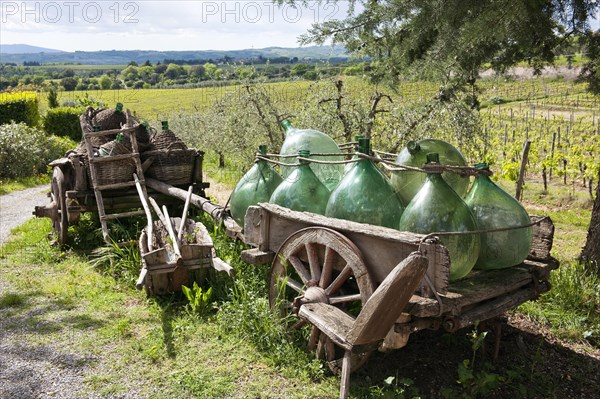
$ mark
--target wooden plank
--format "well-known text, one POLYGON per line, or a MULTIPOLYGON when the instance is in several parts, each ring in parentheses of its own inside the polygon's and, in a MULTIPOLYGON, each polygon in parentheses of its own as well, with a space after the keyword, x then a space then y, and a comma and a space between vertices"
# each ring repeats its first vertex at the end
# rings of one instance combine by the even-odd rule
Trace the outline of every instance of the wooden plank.
POLYGON ((119 133, 127 133, 134 132, 137 128, 137 126, 133 127, 132 127, 117 129, 106 130, 97 132, 89 132, 85 133, 86 136, 91 138, 96 137, 101 137, 109 135, 115 135, 119 133))
POLYGON ((541 260, 543 261, 551 259, 550 253, 552 248, 554 233, 554 225, 549 217, 531 216, 532 222, 537 222, 544 218, 540 223, 533 226, 532 244, 528 258, 532 260, 541 260))
POLYGON ((270 251, 268 252, 264 252, 257 248, 252 248, 254 249, 245 250, 241 252, 241 258, 244 262, 249 263, 255 265, 265 264, 269 264, 274 260, 275 253, 270 251))
POLYGON ((347 339, 354 345, 368 344, 376 341, 383 340, 393 326, 427 270, 428 260, 418 252, 414 252, 395 267, 364 305, 353 326, 347 339))
POLYGON ((100 217, 101 220, 109 220, 126 217, 137 216, 141 216, 146 214, 143 210, 137 210, 139 211, 134 211, 119 213, 110 214, 106 214, 100 217))
POLYGON ((502 315, 507 311, 529 300, 537 298, 540 292, 534 287, 530 287, 519 290, 494 299, 463 313, 458 316, 445 318, 443 325, 445 331, 454 332, 460 329, 474 324, 474 323, 490 319, 502 315))
MULTIPOLYGON (((509 295, 529 285, 538 286, 538 281, 535 271, 540 265, 534 266, 522 265, 506 269, 473 272, 466 278, 453 283, 450 292, 440 296, 442 301, 442 313, 446 315, 460 315, 463 309, 505 295, 509 295)), ((440 309, 437 301, 432 299, 414 295, 407 306, 407 312, 416 317, 435 317, 440 315, 440 309)))
MULTIPOLYGON (((318 226, 333 229, 344 235, 358 247, 362 254, 372 279, 376 285, 382 282, 392 269, 412 252, 418 249, 423 235, 404 232, 388 228, 359 223, 303 212, 297 212, 272 204, 261 203, 257 206, 249 207, 245 221, 245 243, 258 247, 264 252, 277 252, 287 237, 299 230, 311 226, 318 226)), ((430 266, 428 274, 438 292, 445 294, 448 290, 448 274, 450 262, 449 254, 441 243, 433 241, 422 245, 430 266)), ((423 295, 432 295, 432 292, 424 292, 423 295)))
POLYGON ((95 185, 95 191, 99 191, 110 190, 120 189, 130 187, 134 187, 136 183, 132 180, 133 181, 128 181, 126 182, 109 184, 101 185, 95 185))
POLYGON ((139 154, 134 152, 130 153, 107 156, 89 157, 89 162, 92 163, 97 164, 117 161, 130 159, 134 159, 134 158, 139 156, 139 154))
POLYGON ((333 340, 339 346, 347 350, 351 350, 353 345, 349 342, 347 338, 355 320, 350 316, 337 307, 323 303, 308 303, 301 306, 299 312, 299 317, 303 318, 315 326, 333 340))

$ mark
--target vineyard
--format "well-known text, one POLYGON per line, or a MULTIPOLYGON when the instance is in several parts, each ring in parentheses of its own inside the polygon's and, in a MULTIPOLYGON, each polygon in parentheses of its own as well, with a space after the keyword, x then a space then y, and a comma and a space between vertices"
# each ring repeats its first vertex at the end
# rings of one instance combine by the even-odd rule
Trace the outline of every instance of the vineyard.
POLYGON ((512 181, 516 181, 525 142, 531 142, 526 172, 543 182, 546 189, 552 180, 572 188, 586 188, 591 194, 598 167, 600 124, 599 99, 586 93, 584 85, 558 78, 515 80, 489 78, 481 81, 478 95, 483 109, 478 113, 433 102, 440 86, 427 82, 403 82, 395 91, 383 86, 375 86, 356 78, 346 77, 339 88, 333 79, 313 82, 303 80, 274 83, 252 83, 221 87, 194 89, 106 90, 83 92, 62 92, 61 101, 74 101, 83 96, 88 96, 109 107, 120 100, 138 116, 159 127, 160 120, 169 119, 174 129, 192 144, 229 161, 230 181, 236 181, 253 160, 254 151, 259 144, 266 143, 277 149, 283 139, 278 126, 278 119, 291 116, 297 126, 319 129, 331 135, 339 142, 348 141, 358 134, 370 134, 376 149, 397 153, 411 139, 435 137, 447 140, 458 146, 470 162, 487 161, 498 175, 512 181))

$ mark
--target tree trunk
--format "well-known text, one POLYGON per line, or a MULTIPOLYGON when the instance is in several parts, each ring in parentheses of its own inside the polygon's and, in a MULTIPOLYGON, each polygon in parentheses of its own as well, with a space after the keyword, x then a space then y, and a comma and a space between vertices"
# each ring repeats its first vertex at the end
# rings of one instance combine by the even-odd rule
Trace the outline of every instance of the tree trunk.
MULTIPOLYGON (((580 259, 584 261, 591 266, 598 266, 600 263, 600 169, 596 187, 596 196, 593 207, 586 243, 580 256, 580 259)), ((598 272, 600 273, 600 268, 597 268, 598 272)))

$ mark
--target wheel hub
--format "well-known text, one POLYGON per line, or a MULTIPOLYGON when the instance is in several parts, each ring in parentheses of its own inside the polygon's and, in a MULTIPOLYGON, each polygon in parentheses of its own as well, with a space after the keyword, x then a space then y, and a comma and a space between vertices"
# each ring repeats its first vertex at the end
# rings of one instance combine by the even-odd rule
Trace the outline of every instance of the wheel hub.
POLYGON ((312 303, 329 303, 329 299, 324 289, 320 287, 316 286, 312 286, 307 288, 303 295, 296 297, 293 302, 293 309, 294 313, 298 313, 300 308, 303 304, 312 303))

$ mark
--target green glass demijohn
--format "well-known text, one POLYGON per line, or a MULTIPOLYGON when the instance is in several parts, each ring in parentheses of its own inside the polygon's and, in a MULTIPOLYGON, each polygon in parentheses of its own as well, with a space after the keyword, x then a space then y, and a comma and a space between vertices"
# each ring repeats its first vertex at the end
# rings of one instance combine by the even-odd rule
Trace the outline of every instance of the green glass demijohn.
MULTIPOLYGON (((426 173, 425 183, 407 206, 400 220, 399 225, 400 230, 423 234, 439 232, 458 232, 477 231, 478 229, 475 218, 465 203, 443 178, 439 172, 426 173)), ((439 237, 442 243, 449 251, 451 263, 449 279, 455 281, 465 276, 472 270, 479 255, 480 243, 480 234, 462 234, 460 235, 440 235, 439 237)), ((430 163, 439 163, 437 153, 430 153, 427 157, 430 163)))
MULTIPOLYGON (((282 145, 280 155, 297 155, 300 150, 306 150, 313 154, 317 153, 340 154, 340 156, 313 156, 313 159, 327 161, 339 161, 343 160, 340 149, 333 139, 324 133, 316 130, 308 129, 300 129, 293 127, 288 120, 283 120, 281 124, 285 131, 285 139, 282 145)), ((310 166, 321 182, 331 191, 338 184, 344 173, 344 164, 321 164, 311 163, 310 166)), ((284 178, 288 176, 293 169, 289 167, 282 167, 282 174, 284 178)), ((281 158, 284 160, 294 158, 281 158)))
MULTIPOLYGON (((401 216, 404 209, 401 202, 387 178, 370 159, 363 158, 352 164, 351 168, 344 176, 336 188, 332 192, 328 202, 325 214, 326 216, 393 228, 397 228, 401 216)), ((370 154, 370 140, 366 138, 360 138, 358 152, 365 154, 370 154)))
MULTIPOLYGON (((422 168, 427 163, 427 153, 437 153, 441 164, 453 166, 466 166, 466 161, 458 149, 449 143, 441 140, 433 139, 426 139, 417 141, 409 141, 406 147, 401 151, 396 160, 398 164, 422 168)), ((408 204, 420 189, 425 181, 425 174, 417 171, 402 170, 393 172, 391 178, 391 182, 394 187, 405 204, 408 204)), ((442 175, 444 179, 455 191, 460 197, 464 197, 468 189, 469 184, 469 180, 468 176, 461 176, 456 173, 445 171, 442 175)))
MULTIPOLYGON (((465 203, 471 210, 481 230, 491 230, 522 226, 529 226, 511 230, 485 233, 481 233, 481 250, 475 268, 485 270, 506 268, 520 264, 529 254, 532 241, 532 229, 529 216, 524 208, 516 199, 496 185, 487 174, 482 173, 477 175, 473 184, 465 199, 465 203)), ((474 166, 479 170, 488 170, 488 165, 484 162, 474 166)))
MULTIPOLYGON (((300 165, 293 167, 291 172, 274 191, 269 202, 275 204, 283 206, 296 211, 310 212, 320 214, 325 214, 326 205, 329 198, 330 192, 327 188, 317 177, 310 166, 310 162, 303 160, 298 160, 300 165)), ((306 150, 301 150, 298 154, 299 157, 306 158, 310 157, 310 152, 306 150)))
MULTIPOLYGON (((275 171, 267 161, 259 159, 258 158, 253 166, 240 180, 237 184, 231 195, 230 202, 230 212, 232 217, 240 226, 244 227, 244 220, 248 207, 263 202, 269 202, 272 193, 283 180, 279 174, 275 171)), ((259 154, 264 157, 267 153, 267 145, 259 145, 259 154)))

